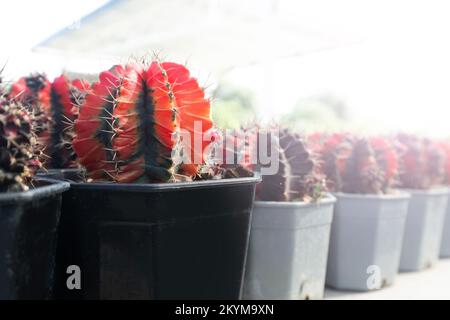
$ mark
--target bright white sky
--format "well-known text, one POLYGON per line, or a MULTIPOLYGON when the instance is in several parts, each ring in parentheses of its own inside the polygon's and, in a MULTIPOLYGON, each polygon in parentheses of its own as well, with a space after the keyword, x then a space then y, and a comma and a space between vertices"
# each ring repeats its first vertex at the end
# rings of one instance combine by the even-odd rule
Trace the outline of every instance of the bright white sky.
MULTIPOLYGON (((323 29, 346 31, 353 34, 361 34, 363 41, 355 45, 272 62, 273 73, 268 82, 267 68, 251 67, 237 69, 229 76, 239 85, 250 87, 259 93, 261 114, 268 118, 277 113, 288 111, 298 99, 321 93, 332 93, 345 99, 362 127, 375 123, 380 129, 417 131, 433 135, 450 135, 450 1, 440 0, 376 0, 328 0, 298 1, 303 10, 294 11, 289 8, 281 14, 292 15, 287 19, 301 19, 313 27, 319 25, 323 29), (276 93, 268 99, 267 88, 276 93)), ((28 0, 1 1, 2 17, 0 24, 2 39, 0 46, 0 63, 9 59, 6 76, 16 76, 34 71, 32 67, 45 65, 45 72, 54 77, 66 67, 65 60, 57 59, 53 55, 38 56, 29 52, 31 48, 51 35, 104 4, 107 0, 56 1, 52 0, 28 0)), ((94 65, 80 62, 80 71, 89 72, 95 64, 96 69, 101 65, 110 63, 105 61, 94 61, 94 65)))
POLYGON ((1 9, 0 30, 2 30, 2 40, 0 43, 0 65, 2 66, 7 61, 6 76, 16 77, 21 74, 28 73, 34 71, 45 71, 48 75, 56 76, 64 67, 61 62, 51 56, 37 56, 31 53, 31 48, 64 28, 71 26, 75 27, 80 18, 94 11, 109 1, 107 0, 62 0, 58 1, 52 0, 41 0, 37 1, 29 0, 1 0, 1 9), (33 65, 40 65, 51 66, 43 70, 33 70, 33 65))
POLYGON ((260 89, 260 104, 263 108, 262 114, 269 117, 290 109, 299 98, 324 93, 331 93, 344 99, 351 109, 360 129, 377 128, 381 131, 407 131, 439 136, 450 136, 450 1, 385 1, 353 1, 358 5, 348 7, 347 15, 336 7, 332 7, 342 20, 353 21, 354 27, 364 35, 364 40, 356 45, 310 54, 303 57, 274 62, 274 73, 271 77, 274 81, 267 83, 267 74, 264 68, 253 67, 235 71, 233 79, 240 81, 250 88, 260 89), (271 97, 267 93, 269 88, 277 94, 271 97), (362 8, 362 2, 367 6, 362 8), (355 15, 361 17, 355 20, 355 15))
POLYGON ((41 0, 37 1, 29 0, 1 0, 1 6, 2 16, 0 20, 0 25, 2 32, 2 51, 16 52, 30 49, 33 46, 65 27, 69 26, 81 17, 93 11, 109 1, 107 0, 79 0, 67 1, 41 0))

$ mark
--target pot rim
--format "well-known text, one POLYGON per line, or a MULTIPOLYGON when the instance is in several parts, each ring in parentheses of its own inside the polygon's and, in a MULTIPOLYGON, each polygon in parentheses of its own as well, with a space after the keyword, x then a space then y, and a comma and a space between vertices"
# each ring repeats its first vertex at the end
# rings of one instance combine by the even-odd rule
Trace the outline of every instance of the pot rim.
POLYGON ((82 168, 50 168, 46 169, 41 169, 37 171, 37 176, 40 176, 53 173, 66 172, 84 172, 86 171, 82 168))
POLYGON ((309 207, 316 207, 322 205, 332 204, 336 202, 336 197, 334 197, 331 193, 327 193, 324 197, 317 202, 308 203, 304 202, 296 201, 289 202, 285 201, 282 202, 278 201, 263 201, 255 200, 254 202, 254 206, 263 207, 280 207, 278 208, 284 207, 289 208, 296 207, 300 207, 304 208, 309 207))
POLYGON ((409 189, 405 188, 399 189, 409 193, 412 195, 446 195, 450 194, 450 189, 449 187, 441 186, 436 186, 438 187, 433 187, 429 189, 409 189))
POLYGON ((7 204, 16 203, 20 203, 32 201, 47 197, 54 194, 59 194, 66 191, 70 188, 70 184, 68 182, 51 179, 42 179, 37 177, 34 181, 40 182, 44 182, 45 184, 36 187, 27 191, 10 192, 4 193, 0 193, 0 205, 7 204))
POLYGON ((348 198, 363 199, 380 200, 378 199, 387 200, 392 200, 407 199, 411 198, 411 194, 405 190, 401 189, 395 189, 396 193, 384 194, 374 194, 352 193, 336 192, 332 194, 338 199, 341 198, 348 198))
POLYGON ((232 178, 225 179, 208 180, 184 182, 162 183, 106 183, 94 182, 90 183, 80 182, 73 182, 69 181, 71 189, 102 190, 133 192, 170 191, 174 191, 190 189, 214 188, 218 187, 248 184, 255 184, 261 181, 261 177, 257 176, 252 177, 232 178))

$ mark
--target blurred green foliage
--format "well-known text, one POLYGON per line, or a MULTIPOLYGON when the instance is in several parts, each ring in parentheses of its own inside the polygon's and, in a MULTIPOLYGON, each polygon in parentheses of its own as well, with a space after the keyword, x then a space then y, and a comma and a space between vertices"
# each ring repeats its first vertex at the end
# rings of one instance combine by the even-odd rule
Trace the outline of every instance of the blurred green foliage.
MULTIPOLYGON (((343 100, 331 94, 323 94, 301 99, 300 99, 292 109, 292 110, 275 118, 275 122, 300 132, 309 132, 320 131, 330 132, 348 129, 350 125, 349 112, 347 106, 343 100)), ((221 83, 213 92, 214 101, 212 111, 212 116, 215 123, 218 128, 237 128, 257 120, 257 115, 254 96, 252 91, 240 88, 228 83, 221 83)))
POLYGON ((349 113, 345 102, 335 96, 328 94, 324 94, 299 100, 290 112, 282 115, 279 119, 280 124, 291 128, 296 131, 307 132, 321 131, 329 132, 342 130, 348 128, 349 120, 349 113))
POLYGON ((213 103, 212 114, 213 119, 217 127, 222 129, 229 128, 237 129, 241 126, 254 120, 256 116, 254 98, 251 91, 239 88, 229 84, 224 83, 219 85, 213 93, 214 101, 213 103))

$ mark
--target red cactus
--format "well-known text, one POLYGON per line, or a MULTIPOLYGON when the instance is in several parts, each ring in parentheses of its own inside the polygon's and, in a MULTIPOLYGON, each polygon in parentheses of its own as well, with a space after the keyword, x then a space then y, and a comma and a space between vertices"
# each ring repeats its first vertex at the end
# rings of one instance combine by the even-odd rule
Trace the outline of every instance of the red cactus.
POLYGON ((76 137, 72 144, 81 162, 86 168, 91 178, 101 180, 110 180, 120 182, 151 181, 167 181, 172 178, 175 168, 174 158, 180 147, 190 158, 190 162, 180 164, 183 174, 195 175, 204 160, 204 151, 211 140, 203 141, 204 135, 212 126, 210 115, 210 102, 206 98, 196 79, 191 77, 189 72, 184 66, 174 63, 153 61, 146 70, 140 65, 115 66, 111 70, 100 73, 98 82, 93 85, 92 93, 88 94, 75 123, 76 137))
POLYGON ((346 162, 350 155, 352 150, 352 147, 351 143, 354 138, 350 135, 342 133, 335 133, 324 138, 321 144, 321 147, 314 147, 313 150, 316 150, 319 156, 319 161, 318 165, 319 171, 327 177, 327 185, 330 190, 335 191, 341 190, 342 186, 342 177, 344 173, 346 165, 346 162))
POLYGON ((331 190, 352 193, 370 193, 375 194, 388 193, 396 181, 398 170, 398 157, 392 144, 386 140, 380 137, 376 137, 365 139, 352 136, 348 134, 333 134, 324 141, 320 152, 322 162, 321 166, 322 170, 327 176, 328 186, 331 190))
POLYGON ((400 177, 401 187, 415 189, 426 189, 443 183, 445 176, 445 152, 440 148, 438 144, 430 140, 417 137, 412 135, 401 134, 396 137, 399 143, 399 152, 401 159, 400 177))
POLYGON ((341 177, 342 183, 342 191, 349 193, 360 193, 379 194, 383 192, 383 183, 384 173, 378 164, 374 152, 367 139, 357 139, 353 142, 351 155, 347 158, 344 172, 341 177))
POLYGON ((39 145, 44 149, 50 144, 50 138, 49 131, 51 115, 51 83, 44 74, 35 73, 29 76, 20 78, 17 82, 12 85, 8 96, 12 101, 16 101, 26 106, 29 111, 34 114, 35 124, 35 128, 39 145))
POLYGON ((390 187, 392 187, 397 180, 399 171, 399 158, 396 150, 393 143, 388 140, 381 137, 373 137, 368 140, 374 152, 378 165, 381 169, 383 173, 383 189, 386 193, 390 187))
POLYGON ((50 134, 50 142, 47 148, 50 159, 49 167, 56 168, 76 167, 76 156, 71 146, 72 141, 74 137, 73 122, 77 118, 79 110, 79 106, 83 101, 85 95, 89 89, 89 83, 77 79, 70 82, 63 74, 53 81, 51 88, 51 123, 49 132, 50 134))
POLYGON ((191 77, 188 69, 178 64, 171 62, 164 62, 160 64, 161 71, 167 75, 166 81, 169 83, 177 113, 180 120, 179 124, 180 128, 186 134, 190 136, 190 143, 185 143, 184 148, 190 155, 191 163, 186 164, 182 164, 182 169, 188 176, 193 176, 198 172, 199 164, 204 163, 204 152, 206 148, 210 143, 212 139, 207 139, 203 134, 212 128, 210 101, 206 99, 204 91, 199 85, 197 79, 191 77), (197 141, 200 145, 196 145, 195 137, 204 137, 201 141, 197 141))
POLYGON ((50 159, 45 163, 46 167, 57 168, 73 167, 76 166, 75 155, 71 147, 71 143, 74 134, 72 125, 78 114, 78 107, 84 98, 85 93, 89 90, 89 85, 86 81, 78 80, 69 81, 66 76, 62 75, 51 82, 42 74, 35 74, 22 78, 12 85, 9 95, 10 98, 23 104, 34 114, 36 132, 38 136, 38 143, 50 159))
POLYGON ((424 144, 426 163, 426 172, 429 179, 429 187, 441 185, 445 182, 445 178, 446 155, 445 151, 437 141, 428 139, 424 139, 424 144))
POLYGON ((329 135, 325 133, 320 132, 316 132, 306 136, 306 140, 312 152, 314 152, 318 154, 322 153, 324 147, 324 143, 329 137, 329 135))
POLYGON ((9 96, 10 98, 21 102, 28 106, 37 107, 41 108, 44 111, 50 113, 50 107, 51 85, 45 74, 36 73, 29 76, 20 78, 17 82, 12 85, 9 96))

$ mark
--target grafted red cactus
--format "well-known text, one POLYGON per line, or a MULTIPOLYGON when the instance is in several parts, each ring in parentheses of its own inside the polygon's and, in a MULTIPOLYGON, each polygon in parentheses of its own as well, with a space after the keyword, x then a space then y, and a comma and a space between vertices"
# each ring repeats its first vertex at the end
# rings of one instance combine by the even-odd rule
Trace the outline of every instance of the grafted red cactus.
POLYGON ((51 105, 50 101, 51 97, 51 84, 45 74, 35 73, 28 76, 20 78, 17 82, 12 85, 8 95, 9 99, 19 102, 26 107, 28 111, 34 114, 34 119, 35 123, 34 127, 37 135, 37 140, 42 149, 46 148, 50 143, 50 136, 49 131, 51 119, 51 105))
POLYGON ((382 188, 384 177, 383 178, 384 173, 379 166, 373 150, 369 142, 365 139, 357 139, 352 146, 352 154, 348 157, 342 177, 342 191, 349 193, 358 193, 379 194, 383 192, 382 188))
POLYGON ((70 82, 63 74, 53 81, 51 89, 51 120, 49 134, 50 132, 50 142, 46 149, 47 153, 50 157, 48 167, 55 168, 63 168, 74 167, 77 165, 76 160, 76 155, 72 147, 72 141, 75 135, 73 127, 73 123, 78 116, 79 106, 83 103, 85 95, 89 89, 89 83, 76 79, 70 82))
POLYGON ((9 95, 10 97, 26 106, 34 115, 36 131, 38 138, 38 143, 49 158, 45 162, 45 166, 49 168, 64 168, 77 166, 75 161, 76 155, 72 149, 71 144, 74 135, 73 122, 76 118, 78 114, 78 107, 83 101, 85 95, 89 88, 89 83, 76 79, 72 81, 68 80, 66 76, 62 75, 51 82, 42 74, 34 74, 27 77, 24 77, 12 85, 9 95))
POLYGON ((398 170, 398 158, 394 147, 391 142, 380 137, 364 138, 360 138, 347 134, 334 134, 325 139, 320 150, 322 164, 321 165, 322 170, 327 176, 328 187, 332 190, 338 192, 376 194, 389 193, 394 184, 397 180, 398 170))
POLYGON ((210 103, 197 81, 183 65, 167 62, 152 61, 147 69, 137 64, 130 64, 126 66, 116 66, 109 70, 101 73, 81 108, 79 117, 75 123, 76 137, 72 143, 81 163, 87 168, 90 177, 95 180, 107 180, 119 182, 161 182, 170 180, 177 169, 175 156, 180 153, 180 147, 184 151, 183 158, 190 160, 179 164, 184 174, 195 175, 199 167, 204 161, 204 151, 210 140, 203 141, 204 135, 212 126, 210 115, 210 103))
POLYGON ((271 146, 273 152, 278 153, 279 167, 277 174, 263 176, 262 182, 257 186, 257 199, 265 201, 303 201, 308 202, 317 200, 322 196, 325 189, 325 178, 317 172, 316 167, 317 163, 315 157, 306 144, 306 141, 301 136, 292 133, 287 130, 281 130, 279 140, 274 142, 271 146))
POLYGON ((383 173, 382 180, 382 189, 383 193, 388 193, 390 188, 394 186, 398 183, 399 165, 399 158, 395 146, 394 142, 391 141, 382 137, 372 137, 368 140, 374 152, 377 163, 383 173))
POLYGON ((442 148, 437 141, 429 139, 425 139, 424 143, 426 162, 426 171, 429 178, 429 187, 441 185, 445 182, 446 152, 442 148))
POLYGON ((444 182, 445 174, 445 153, 439 145, 431 140, 420 138, 413 135, 401 134, 397 136, 399 152, 401 158, 400 179, 400 184, 402 188, 419 189, 426 189, 440 184, 444 182))
POLYGON ((352 151, 353 136, 342 133, 337 133, 326 136, 323 136, 320 142, 315 138, 311 140, 311 144, 316 146, 312 149, 316 151, 319 157, 319 163, 318 165, 319 171, 323 173, 326 177, 327 187, 333 191, 338 191, 342 189, 342 177, 344 173, 347 159, 348 159, 352 151), (320 143, 320 146, 316 145, 320 143))
POLYGON ((423 151, 422 142, 416 137, 411 135, 401 134, 396 137, 399 143, 397 146, 398 152, 401 158, 400 179, 400 185, 404 188, 424 188, 425 186, 424 178, 426 173, 425 166, 425 155, 423 151))
POLYGON ((26 77, 22 77, 15 83, 11 87, 9 97, 12 99, 17 100, 21 102, 25 105, 29 107, 35 108, 39 108, 44 111, 49 112, 50 106, 51 84, 46 75, 39 73, 35 73, 26 77))

